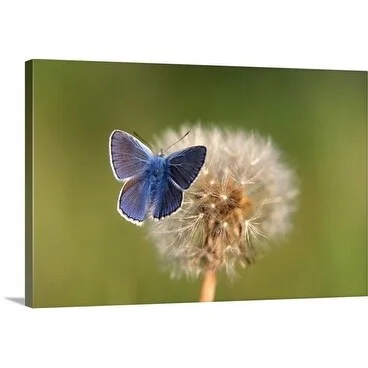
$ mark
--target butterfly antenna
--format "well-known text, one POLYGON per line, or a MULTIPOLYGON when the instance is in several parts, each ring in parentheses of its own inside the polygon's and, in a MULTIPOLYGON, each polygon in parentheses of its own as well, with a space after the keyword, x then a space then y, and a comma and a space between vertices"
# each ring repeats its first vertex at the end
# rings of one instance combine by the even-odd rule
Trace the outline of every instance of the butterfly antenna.
POLYGON ((138 134, 137 132, 133 131, 133 134, 143 142, 149 147, 152 149, 153 149, 152 145, 149 143, 138 134))
POLYGON ((178 143, 186 137, 190 132, 189 130, 186 134, 177 141, 168 147, 165 151, 165 152, 175 145, 176 144, 178 143))

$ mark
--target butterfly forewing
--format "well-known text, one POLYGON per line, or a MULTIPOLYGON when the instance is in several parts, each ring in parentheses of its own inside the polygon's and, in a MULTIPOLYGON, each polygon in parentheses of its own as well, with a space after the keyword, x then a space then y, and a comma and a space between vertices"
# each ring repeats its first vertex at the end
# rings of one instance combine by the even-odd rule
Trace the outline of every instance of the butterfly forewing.
POLYGON ((125 180, 134 176, 141 174, 146 170, 153 155, 152 151, 142 143, 138 141, 135 137, 125 132, 116 129, 110 136, 110 160, 113 171, 117 179, 121 180, 125 180))
POLYGON ((181 206, 183 197, 182 191, 173 184, 170 179, 168 179, 162 183, 164 189, 158 192, 157 197, 154 201, 154 205, 153 218, 160 219, 164 217, 168 216, 177 210, 181 206))
POLYGON ((118 204, 118 210, 121 215, 130 221, 137 223, 143 222, 146 217, 147 212, 150 202, 150 181, 145 179, 147 178, 142 175, 140 175, 133 178, 126 182, 120 193, 118 204))
POLYGON ((169 171, 171 179, 175 182, 175 184, 184 190, 189 188, 191 184, 196 178, 204 163, 206 155, 206 147, 202 146, 193 146, 180 151, 175 152, 169 155, 167 159, 169 166, 169 171))

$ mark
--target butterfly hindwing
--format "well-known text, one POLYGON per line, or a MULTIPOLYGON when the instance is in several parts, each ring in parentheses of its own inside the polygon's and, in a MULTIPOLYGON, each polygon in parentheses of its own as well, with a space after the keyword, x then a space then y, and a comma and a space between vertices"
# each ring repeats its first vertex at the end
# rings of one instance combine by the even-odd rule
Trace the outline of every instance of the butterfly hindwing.
POLYGON ((118 210, 120 214, 128 220, 134 223, 139 224, 145 220, 150 203, 150 182, 145 175, 139 175, 128 180, 123 187, 120 193, 118 203, 118 210))
POLYGON ((154 199, 154 203, 153 218, 160 219, 164 217, 168 216, 180 208, 182 203, 183 198, 183 194, 181 190, 174 185, 170 178, 167 178, 161 182, 162 187, 157 191, 157 198, 154 199))
POLYGON ((196 178, 204 163, 206 155, 206 147, 202 146, 194 146, 175 152, 171 154, 167 157, 167 161, 169 166, 169 170, 171 179, 173 180, 175 184, 184 190, 188 189, 189 187, 196 178))
POLYGON ((110 160, 113 171, 117 179, 121 180, 125 180, 134 176, 142 174, 147 168, 153 156, 153 154, 151 150, 137 139, 131 135, 125 132, 116 129, 110 136, 110 160))

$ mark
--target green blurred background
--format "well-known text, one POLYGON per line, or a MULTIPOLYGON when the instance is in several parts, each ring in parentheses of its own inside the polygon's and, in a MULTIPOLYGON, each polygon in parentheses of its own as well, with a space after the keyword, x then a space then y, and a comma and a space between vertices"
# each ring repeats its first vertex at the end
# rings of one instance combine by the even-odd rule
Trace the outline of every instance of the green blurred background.
POLYGON ((184 122, 217 123, 224 126, 254 129, 272 137, 295 168, 301 181, 301 194, 298 211, 294 217, 294 229, 284 244, 276 247, 252 267, 239 270, 239 277, 232 281, 220 274, 216 300, 234 300, 367 295, 366 175, 367 171, 367 76, 366 72, 171 65, 33 60, 34 90, 34 307, 53 306, 193 302, 198 300, 200 280, 173 280, 160 269, 157 252, 144 230, 124 220, 116 211, 116 202, 121 186, 114 178, 109 162, 108 139, 113 129, 136 131, 148 141, 168 127, 178 127, 184 122))

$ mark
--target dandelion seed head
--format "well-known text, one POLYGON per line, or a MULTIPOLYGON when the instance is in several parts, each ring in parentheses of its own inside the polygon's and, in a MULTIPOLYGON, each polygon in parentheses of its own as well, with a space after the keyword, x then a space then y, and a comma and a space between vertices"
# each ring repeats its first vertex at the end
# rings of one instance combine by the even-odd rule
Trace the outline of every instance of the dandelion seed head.
POLYGON ((288 233, 291 227, 291 216, 296 208, 295 204, 299 191, 297 187, 295 174, 282 159, 281 153, 270 138, 263 137, 257 133, 216 127, 203 127, 198 124, 194 126, 184 126, 178 131, 168 130, 161 136, 156 138, 156 148, 166 147, 179 140, 189 129, 191 133, 168 150, 166 154, 195 145, 203 145, 207 147, 207 154, 205 162, 196 180, 184 194, 182 209, 171 216, 153 224, 149 224, 148 231, 165 263, 170 267, 173 276, 185 275, 196 277, 206 269, 224 270, 229 274, 234 274, 237 265, 245 267, 255 262, 264 250, 268 249, 272 241, 288 233))

